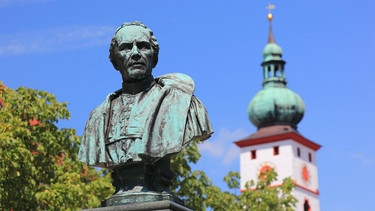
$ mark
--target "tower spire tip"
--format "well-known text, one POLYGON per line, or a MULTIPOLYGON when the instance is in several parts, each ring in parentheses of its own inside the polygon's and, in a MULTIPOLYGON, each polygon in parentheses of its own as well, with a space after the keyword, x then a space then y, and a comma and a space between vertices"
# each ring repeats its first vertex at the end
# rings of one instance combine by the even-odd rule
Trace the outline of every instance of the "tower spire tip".
POLYGON ((269 32, 268 43, 275 43, 275 39, 273 35, 272 28, 272 23, 273 17, 272 10, 274 10, 276 8, 274 4, 268 4, 268 6, 266 8, 268 11, 267 19, 269 20, 269 32))

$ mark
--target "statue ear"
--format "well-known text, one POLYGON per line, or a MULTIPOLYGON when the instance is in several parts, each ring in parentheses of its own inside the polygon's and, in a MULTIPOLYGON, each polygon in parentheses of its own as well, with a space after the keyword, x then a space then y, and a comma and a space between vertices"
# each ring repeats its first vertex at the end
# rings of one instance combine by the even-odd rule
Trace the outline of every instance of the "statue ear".
POLYGON ((158 55, 154 55, 153 64, 152 68, 155 68, 158 62, 158 55))

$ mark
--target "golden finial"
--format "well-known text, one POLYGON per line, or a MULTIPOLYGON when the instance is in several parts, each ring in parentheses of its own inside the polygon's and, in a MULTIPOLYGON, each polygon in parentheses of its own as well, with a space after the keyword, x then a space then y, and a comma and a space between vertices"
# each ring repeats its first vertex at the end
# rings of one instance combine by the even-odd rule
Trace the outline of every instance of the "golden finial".
POLYGON ((268 4, 268 6, 266 8, 268 11, 267 19, 270 21, 272 21, 273 18, 272 11, 273 10, 276 8, 274 4, 268 4))
POLYGON ((273 18, 272 11, 273 10, 276 8, 275 5, 271 4, 267 4, 269 5, 266 8, 268 11, 267 19, 269 20, 269 32, 268 43, 275 43, 275 39, 272 32, 272 22, 273 18))
POLYGON ((269 21, 272 21, 273 17, 272 13, 268 13, 267 18, 269 21))

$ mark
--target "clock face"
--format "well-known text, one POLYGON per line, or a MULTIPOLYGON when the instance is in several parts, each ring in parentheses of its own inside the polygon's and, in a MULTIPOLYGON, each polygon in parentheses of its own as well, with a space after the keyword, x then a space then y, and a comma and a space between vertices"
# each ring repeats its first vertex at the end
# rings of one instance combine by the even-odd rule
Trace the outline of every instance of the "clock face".
POLYGON ((309 182, 311 177, 310 173, 306 165, 304 165, 301 170, 301 176, 303 181, 305 182, 309 182))
POLYGON ((271 166, 267 165, 263 166, 260 170, 260 174, 265 174, 266 172, 271 170, 273 168, 271 166))
POLYGON ((261 164, 260 164, 258 168, 257 173, 258 174, 257 177, 265 178, 264 177, 265 173, 270 170, 272 169, 276 171, 275 166, 275 165, 269 162, 265 162, 261 164))
POLYGON ((267 177, 265 177, 267 172, 272 170, 273 169, 272 167, 268 165, 264 165, 260 170, 259 174, 260 178, 264 179, 267 177))

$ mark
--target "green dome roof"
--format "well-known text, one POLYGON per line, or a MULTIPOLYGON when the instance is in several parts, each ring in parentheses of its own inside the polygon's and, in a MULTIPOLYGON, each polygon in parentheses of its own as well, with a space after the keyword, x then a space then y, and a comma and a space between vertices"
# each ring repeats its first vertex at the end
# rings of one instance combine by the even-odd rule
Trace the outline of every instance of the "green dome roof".
POLYGON ((296 129, 298 123, 302 120, 304 113, 305 109, 305 105, 303 101, 300 96, 284 86, 272 86, 270 87, 266 87, 257 93, 250 103, 248 107, 248 115, 251 122, 258 128, 264 127, 265 126, 285 124, 286 125, 290 125, 296 129))
POLYGON ((269 14, 268 18, 270 22, 270 26, 268 42, 263 51, 263 55, 262 70, 264 79, 262 84, 264 88, 260 91, 259 91, 249 104, 248 109, 248 115, 250 120, 258 129, 264 127, 274 125, 289 125, 297 129, 297 124, 302 120, 306 106, 300 96, 286 87, 286 80, 284 70, 285 61, 282 58, 282 48, 276 44, 272 31, 272 15, 269 14))
POLYGON ((263 54, 264 62, 270 61, 273 60, 282 60, 281 55, 282 57, 283 52, 281 47, 275 43, 268 43, 265 47, 262 54, 263 54))

